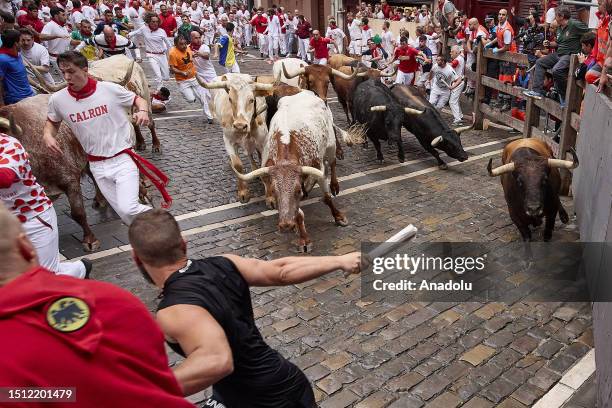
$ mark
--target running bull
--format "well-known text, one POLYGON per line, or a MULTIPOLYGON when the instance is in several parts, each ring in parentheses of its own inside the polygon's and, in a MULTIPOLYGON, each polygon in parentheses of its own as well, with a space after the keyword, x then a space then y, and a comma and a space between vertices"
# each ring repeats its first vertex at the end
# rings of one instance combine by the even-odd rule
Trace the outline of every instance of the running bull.
POLYGON ((335 140, 337 132, 347 144, 352 144, 351 135, 334 126, 332 113, 323 101, 310 91, 303 91, 294 95, 281 98, 278 103, 278 109, 271 122, 267 137, 262 159, 263 167, 247 174, 243 174, 235 170, 238 177, 245 182, 258 177, 263 177, 266 190, 266 202, 278 209, 279 218, 278 227, 283 232, 297 229, 299 236, 298 244, 300 249, 306 252, 311 248, 311 240, 305 228, 303 211, 298 207, 303 194, 307 194, 316 181, 323 192, 323 202, 328 206, 337 225, 344 226, 348 224, 347 217, 336 208, 332 200, 332 195, 338 195, 339 185, 336 174, 335 140))
POLYGON ((574 150, 570 150, 574 160, 562 160, 554 158, 551 148, 543 141, 536 139, 531 138, 516 140, 508 144, 502 152, 502 165, 493 169, 491 158, 486 169, 491 177, 500 176, 502 185, 510 216, 512 220, 517 227, 524 241, 532 240, 530 226, 540 226, 544 217, 545 219, 543 238, 545 242, 551 239, 557 212, 562 223, 567 223, 569 218, 559 199, 559 192, 561 180, 558 168, 575 169, 579 163, 574 150))
POLYGON ((444 151, 450 157, 462 161, 467 160, 468 155, 463 148, 460 137, 461 133, 472 128, 472 126, 466 126, 452 129, 448 126, 434 106, 430 104, 426 97, 421 94, 416 87, 404 85, 395 85, 391 88, 391 92, 398 103, 402 106, 412 109, 412 113, 407 113, 403 118, 403 124, 406 129, 415 136, 424 149, 428 151, 437 161, 440 169, 447 169, 447 165, 440 157, 437 149, 444 151))

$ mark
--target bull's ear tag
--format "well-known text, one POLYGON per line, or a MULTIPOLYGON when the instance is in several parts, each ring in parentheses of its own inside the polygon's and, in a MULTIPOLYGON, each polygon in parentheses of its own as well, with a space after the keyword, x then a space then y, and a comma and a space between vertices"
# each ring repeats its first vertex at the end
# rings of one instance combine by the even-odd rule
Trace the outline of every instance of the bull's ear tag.
POLYGON ((90 318, 90 308, 84 300, 74 297, 62 297, 51 304, 46 313, 46 319, 49 326, 58 331, 67 333, 76 331, 84 327, 90 318))

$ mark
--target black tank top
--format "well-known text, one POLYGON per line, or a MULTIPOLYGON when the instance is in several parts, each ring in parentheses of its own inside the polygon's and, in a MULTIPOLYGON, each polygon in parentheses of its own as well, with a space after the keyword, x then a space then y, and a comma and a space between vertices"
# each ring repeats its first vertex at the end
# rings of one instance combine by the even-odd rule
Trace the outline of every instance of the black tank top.
MULTIPOLYGON (((304 397, 304 393, 312 394, 311 388, 302 372, 295 366, 266 344, 255 324, 249 288, 247 283, 232 262, 224 257, 212 257, 201 260, 193 260, 186 270, 176 272, 169 277, 165 284, 158 310, 178 304, 196 305, 206 309, 224 330, 233 354, 234 372, 213 385, 213 393, 220 397, 227 407, 254 408, 289 407, 302 406, 295 403, 304 397)), ((185 356, 179 344, 168 342, 169 346, 176 352, 185 356)))

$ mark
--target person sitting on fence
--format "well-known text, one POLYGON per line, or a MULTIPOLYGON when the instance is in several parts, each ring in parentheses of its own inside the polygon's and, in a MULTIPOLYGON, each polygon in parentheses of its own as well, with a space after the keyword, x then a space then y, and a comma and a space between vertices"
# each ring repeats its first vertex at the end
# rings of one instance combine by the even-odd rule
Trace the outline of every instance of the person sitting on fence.
MULTIPOLYGON (((596 42, 596 34, 592 32, 587 32, 589 33, 584 34, 581 40, 582 53, 578 55, 578 59, 580 64, 576 70, 574 74, 578 80, 585 80, 587 73, 591 71, 597 63, 596 58, 593 52, 596 42)), ((593 81, 591 83, 595 82, 597 79, 592 76, 589 78, 593 81)))
POLYGON ((610 15, 606 10, 606 0, 599 0, 598 5, 598 10, 596 14, 599 20, 596 32, 596 39, 595 46, 592 53, 595 58, 595 63, 586 73, 585 78, 588 83, 595 83, 600 78, 605 58, 606 52, 608 48, 610 33, 610 15))
POLYGON ((556 20, 559 26, 555 43, 544 42, 544 46, 552 46, 557 51, 540 58, 536 63, 534 77, 533 90, 523 91, 526 96, 541 99, 544 95, 543 83, 545 71, 551 68, 557 91, 562 95, 560 103, 564 103, 563 98, 566 88, 571 55, 579 53, 581 49, 580 40, 583 35, 590 31, 588 25, 571 17, 571 12, 568 6, 561 6, 556 8, 556 20))

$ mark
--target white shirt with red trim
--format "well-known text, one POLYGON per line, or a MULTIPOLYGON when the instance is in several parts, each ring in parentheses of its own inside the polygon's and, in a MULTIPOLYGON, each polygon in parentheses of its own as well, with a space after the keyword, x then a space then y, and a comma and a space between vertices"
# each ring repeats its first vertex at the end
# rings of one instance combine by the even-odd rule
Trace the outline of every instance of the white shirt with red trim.
POLYGON ((23 223, 51 208, 52 202, 46 195, 43 187, 38 184, 35 177, 32 173, 28 155, 24 148, 16 138, 0 133, 0 169, 11 169, 16 175, 15 180, 11 186, 7 188, 0 188, 0 199, 5 206, 23 223))
POLYGON ((131 135, 132 127, 127 111, 134 103, 137 96, 123 87, 115 83, 99 81, 96 87, 96 91, 90 96, 77 101, 75 97, 71 96, 66 88, 53 94, 49 99, 48 110, 48 119, 56 123, 64 121, 72 131, 81 144, 86 153, 94 156, 111 157, 123 150, 132 147, 131 135))

